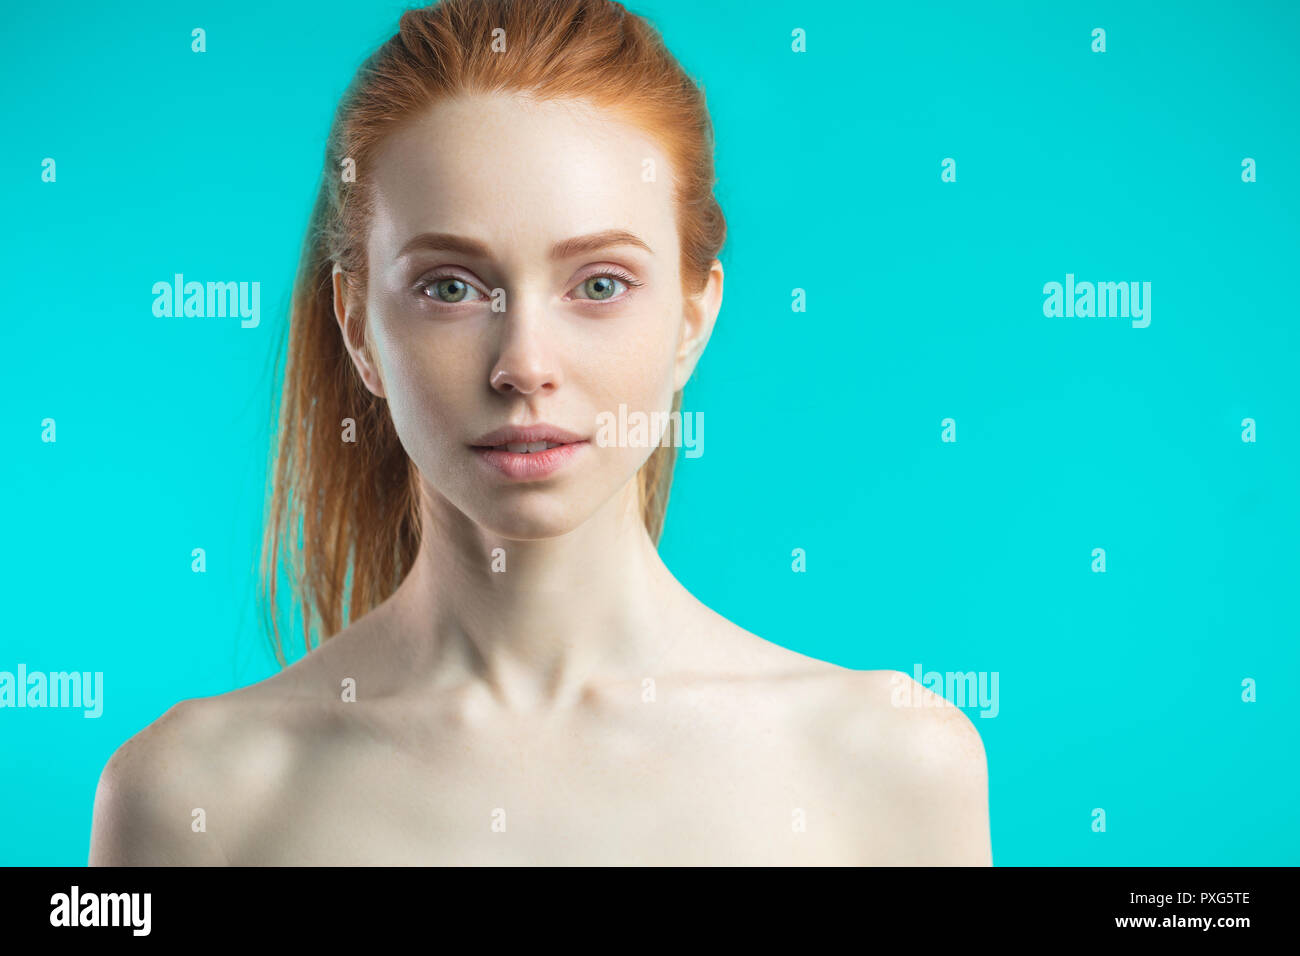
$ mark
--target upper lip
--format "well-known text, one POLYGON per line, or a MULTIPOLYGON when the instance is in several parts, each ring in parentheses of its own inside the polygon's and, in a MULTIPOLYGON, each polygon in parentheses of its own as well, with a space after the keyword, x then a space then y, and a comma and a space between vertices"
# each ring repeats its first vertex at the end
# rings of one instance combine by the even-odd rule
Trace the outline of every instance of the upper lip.
POLYGON ((471 444, 475 447, 487 447, 518 443, 526 443, 544 441, 563 444, 586 441, 582 436, 548 423, 539 423, 531 426, 505 426, 482 435, 471 444))

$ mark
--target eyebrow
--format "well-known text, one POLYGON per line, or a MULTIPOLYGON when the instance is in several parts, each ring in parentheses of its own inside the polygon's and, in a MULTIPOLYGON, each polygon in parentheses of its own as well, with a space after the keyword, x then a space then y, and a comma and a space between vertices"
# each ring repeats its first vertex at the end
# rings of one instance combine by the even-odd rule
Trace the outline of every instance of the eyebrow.
MULTIPOLYGON (((552 260, 560 260, 618 245, 630 245, 638 247, 653 255, 653 250, 641 239, 632 233, 624 230, 612 229, 559 241, 553 245, 550 254, 552 260)), ((445 251, 482 259, 491 259, 491 252, 484 243, 470 238, 447 233, 426 232, 417 235, 404 244, 398 254, 398 259, 417 249, 432 251, 445 251)))

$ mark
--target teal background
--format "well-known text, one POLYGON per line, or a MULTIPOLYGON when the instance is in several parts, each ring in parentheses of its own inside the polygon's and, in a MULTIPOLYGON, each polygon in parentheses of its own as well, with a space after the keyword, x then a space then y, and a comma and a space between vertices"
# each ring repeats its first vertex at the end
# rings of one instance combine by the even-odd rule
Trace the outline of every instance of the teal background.
MULTIPOLYGON (((968 708, 987 749, 995 864, 1247 865, 1300 863, 1296 746, 1299 552, 1297 314, 1300 11, 1291 3, 735 3, 635 2, 707 91, 718 135, 718 195, 729 220, 724 310, 684 407, 706 414, 705 455, 680 461, 662 553, 692 592, 743 627, 793 649, 855 668, 998 672, 1000 713, 989 719, 968 708), (1151 281, 1152 321, 1044 318, 1042 286, 1070 272, 1080 280, 1151 281), (791 573, 791 549, 807 549, 807 573, 791 573), (807 30, 807 53, 790 52, 792 28, 807 30), (940 182, 942 158, 957 159, 957 182, 940 182), (1240 441, 1244 417, 1257 420, 1258 443, 1240 441), (1240 181, 1245 156, 1258 162, 1258 183, 1240 181), (1096 26, 1107 29, 1107 53, 1089 51, 1096 26), (1092 548, 1106 548, 1107 573, 1092 573, 1092 548), (957 420, 957 443, 939 441, 945 417, 957 420), (1241 702, 1243 678, 1258 682, 1258 702, 1241 702), (807 289, 807 312, 791 312, 793 288, 807 289), (1092 808, 1106 809, 1107 832, 1091 831, 1092 808)), ((114 749, 180 699, 221 693, 274 671, 253 604, 272 392, 292 278, 333 108, 361 58, 395 30, 399 3, 311 2, 10 5, 0 31, 7 397, 0 420, 5 622, 0 627, 0 669, 103 671, 106 712, 94 721, 73 710, 0 710, 0 864, 84 864, 96 779, 114 749), (262 322, 154 319, 151 285, 174 274, 262 282, 262 322), (207 29, 208 53, 190 53, 192 27, 207 29), (207 548, 208 573, 190 572, 194 546, 207 548), (58 443, 40 442, 43 418, 57 419, 58 443), (58 183, 40 182, 44 157, 57 159, 58 183)))

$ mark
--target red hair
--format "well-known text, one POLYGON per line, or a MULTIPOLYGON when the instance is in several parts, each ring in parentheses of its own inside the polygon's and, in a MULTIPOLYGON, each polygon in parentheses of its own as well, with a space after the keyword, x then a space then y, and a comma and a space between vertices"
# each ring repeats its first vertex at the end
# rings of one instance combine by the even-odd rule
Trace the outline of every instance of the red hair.
MULTIPOLYGON (((365 250, 373 199, 366 176, 379 145, 397 128, 443 99, 461 94, 512 93, 543 100, 576 99, 601 107, 648 133, 669 159, 680 244, 683 293, 701 292, 726 236, 725 218, 714 196, 713 132, 703 93, 669 52, 652 24, 612 0, 446 0, 401 14, 398 31, 363 63, 339 104, 327 142, 324 170, 302 252, 291 305, 287 364, 283 383, 260 574, 274 651, 282 667, 286 662, 276 611, 277 578, 281 559, 300 600, 305 651, 315 624, 322 642, 390 596, 411 568, 420 543, 418 472, 398 439, 386 403, 365 388, 348 355, 334 316, 332 274, 336 262, 352 290, 363 292, 366 280, 365 250), (345 418, 354 420, 356 443, 340 441, 345 418)), ((676 449, 658 446, 637 474, 639 498, 647 530, 656 544, 662 532, 676 449)), ((358 348, 367 349, 364 314, 348 326, 358 348)), ((674 395, 673 411, 680 411, 681 391, 674 395)))

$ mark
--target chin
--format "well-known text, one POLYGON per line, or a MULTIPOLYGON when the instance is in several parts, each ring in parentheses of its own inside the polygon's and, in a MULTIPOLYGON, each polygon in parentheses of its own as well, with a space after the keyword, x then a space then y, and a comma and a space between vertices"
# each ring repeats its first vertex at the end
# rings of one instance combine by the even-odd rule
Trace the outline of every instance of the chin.
POLYGON ((508 495, 502 497, 518 497, 514 502, 498 501, 485 506, 470 516, 475 523, 489 533, 512 540, 540 540, 562 536, 575 530, 591 515, 585 510, 580 511, 569 504, 554 500, 538 500, 545 496, 539 494, 530 494, 522 496, 508 495))

